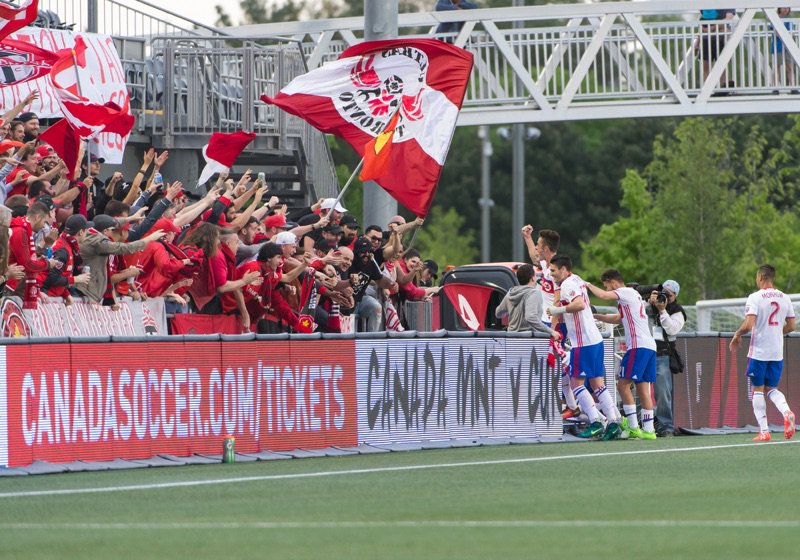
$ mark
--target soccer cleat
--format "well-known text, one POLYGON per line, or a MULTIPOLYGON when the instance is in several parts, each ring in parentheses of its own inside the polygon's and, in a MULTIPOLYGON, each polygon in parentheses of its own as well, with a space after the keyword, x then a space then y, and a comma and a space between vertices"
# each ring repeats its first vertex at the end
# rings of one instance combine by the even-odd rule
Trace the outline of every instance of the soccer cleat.
POLYGON ((604 430, 603 423, 596 421, 591 424, 583 431, 578 433, 577 436, 578 437, 586 439, 591 438, 598 436, 602 434, 604 430))
POLYGON ((604 441, 609 441, 615 439, 619 437, 622 431, 619 424, 615 422, 608 423, 608 425, 601 439, 604 441))
POLYGON ((656 440, 658 437, 655 431, 649 432, 651 431, 641 430, 641 432, 640 439, 647 440, 656 440))
POLYGON ((788 410, 784 415, 784 435, 787 440, 791 439, 795 433, 796 429, 795 424, 795 416, 791 410, 788 410))
MULTIPOLYGON (((642 434, 644 433, 642 429, 637 427, 638 428, 630 428, 628 429, 629 435, 629 439, 645 439, 642 434)), ((654 438, 649 438, 652 439, 656 439, 654 438)))
POLYGON ((757 436, 753 438, 753 441, 762 441, 766 442, 771 441, 771 436, 770 432, 760 432, 757 436))
POLYGON ((571 418, 578 417, 580 414, 580 409, 578 408, 574 409, 566 408, 562 413, 562 420, 566 420, 571 418))

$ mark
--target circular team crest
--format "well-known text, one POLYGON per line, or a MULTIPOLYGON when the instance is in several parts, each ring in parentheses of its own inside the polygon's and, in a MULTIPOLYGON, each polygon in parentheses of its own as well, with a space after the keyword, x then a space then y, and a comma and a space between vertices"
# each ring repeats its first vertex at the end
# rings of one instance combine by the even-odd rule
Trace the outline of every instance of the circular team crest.
POLYGON ((385 130, 390 120, 396 113, 399 117, 398 124, 395 129, 396 141, 403 140, 403 121, 417 121, 424 118, 423 93, 428 87, 426 80, 428 65, 428 55, 420 49, 409 47, 395 47, 363 56, 350 71, 350 79, 353 89, 339 94, 334 100, 337 109, 344 119, 371 135, 375 136, 385 130))
POLYGON ((3 298, 0 310, 2 316, 2 336, 6 338, 27 337, 31 336, 31 330, 20 306, 12 298, 3 298))

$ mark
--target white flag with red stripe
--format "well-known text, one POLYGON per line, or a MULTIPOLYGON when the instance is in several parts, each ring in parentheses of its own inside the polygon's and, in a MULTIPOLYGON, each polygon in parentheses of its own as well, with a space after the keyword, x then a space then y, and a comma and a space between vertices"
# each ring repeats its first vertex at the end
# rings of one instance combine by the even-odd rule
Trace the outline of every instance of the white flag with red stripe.
POLYGON ((371 171, 369 175, 402 204, 421 217, 427 214, 446 158, 473 64, 473 56, 468 52, 437 39, 366 41, 344 51, 339 59, 296 78, 273 98, 263 95, 261 99, 300 117, 322 131, 344 137, 364 158, 371 171), (391 121, 394 126, 382 142, 367 144, 387 129, 391 121), (388 149, 377 165, 370 165, 369 159, 388 149))
POLYGON ((222 133, 216 132, 212 134, 208 144, 204 146, 202 151, 206 164, 198 180, 198 184, 201 185, 208 181, 215 173, 228 172, 235 162, 241 153, 256 136, 255 133, 238 131, 234 133, 222 133))
POLYGON ((26 0, 22 5, 18 7, 0 2, 0 40, 19 30, 36 20, 38 13, 38 0, 26 0))

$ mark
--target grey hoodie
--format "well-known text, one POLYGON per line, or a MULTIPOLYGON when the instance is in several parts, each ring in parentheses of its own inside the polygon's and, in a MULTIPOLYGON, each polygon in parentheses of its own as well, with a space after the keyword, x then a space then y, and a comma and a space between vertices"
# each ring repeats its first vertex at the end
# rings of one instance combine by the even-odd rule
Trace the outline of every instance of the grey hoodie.
POLYGON ((496 316, 500 318, 510 315, 507 331, 532 331, 550 334, 550 329, 541 321, 543 301, 541 293, 538 288, 530 285, 513 287, 505 296, 496 310, 496 316))

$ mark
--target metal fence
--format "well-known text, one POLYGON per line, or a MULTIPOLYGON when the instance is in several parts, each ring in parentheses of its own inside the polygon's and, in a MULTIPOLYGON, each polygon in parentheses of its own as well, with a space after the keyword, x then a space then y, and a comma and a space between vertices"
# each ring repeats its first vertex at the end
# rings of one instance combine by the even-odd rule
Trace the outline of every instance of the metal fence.
POLYGON ((75 31, 82 31, 110 35, 118 37, 149 37, 168 34, 179 35, 224 35, 223 31, 196 21, 158 5, 142 0, 39 0, 40 18, 39 25, 51 28, 69 28, 75 31))

